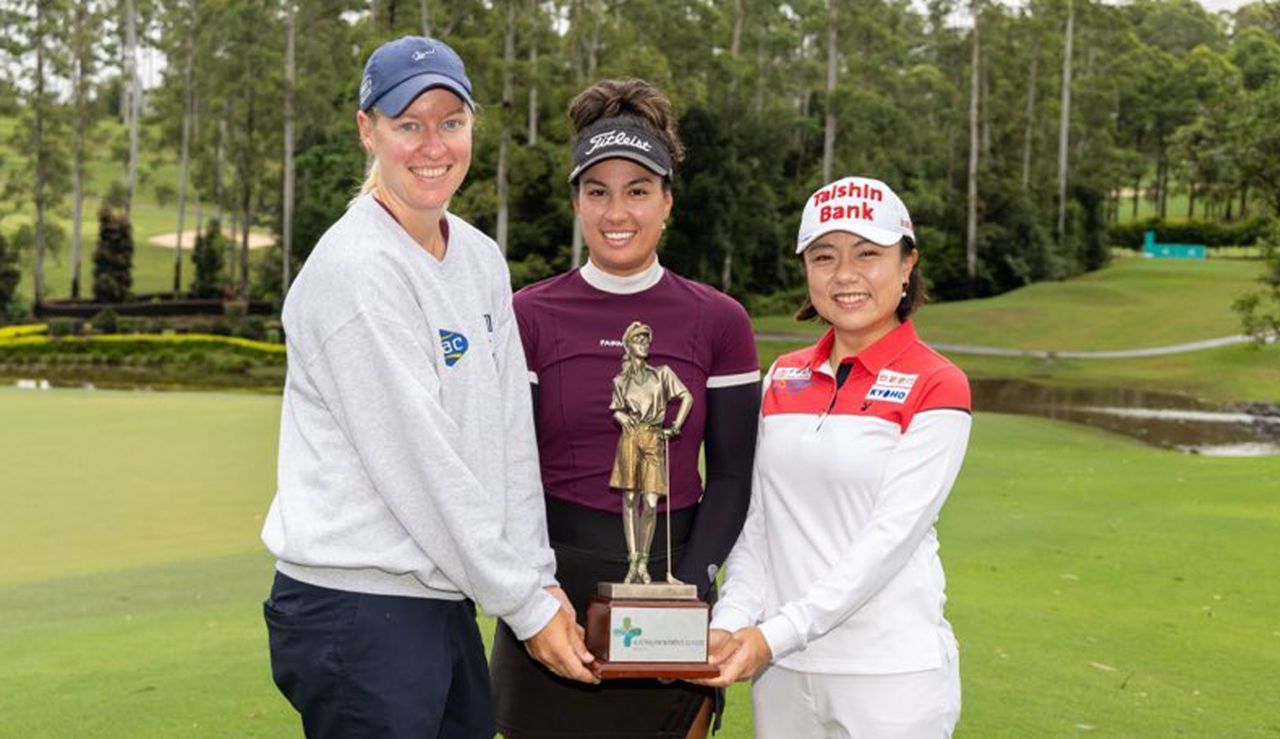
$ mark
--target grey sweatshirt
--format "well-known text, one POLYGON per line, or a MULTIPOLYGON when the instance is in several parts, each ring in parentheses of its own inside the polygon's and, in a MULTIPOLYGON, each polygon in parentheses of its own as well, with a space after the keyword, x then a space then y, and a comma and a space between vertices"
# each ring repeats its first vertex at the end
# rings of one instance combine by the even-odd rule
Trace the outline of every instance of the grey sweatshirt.
POLYGON ((472 598, 485 612, 503 619, 522 640, 536 633, 554 616, 558 602, 542 587, 554 584, 555 559, 548 545, 526 366, 513 313, 507 267, 495 243, 461 219, 448 215, 448 248, 442 261, 425 252, 370 195, 362 196, 321 239, 292 286, 282 312, 289 356, 279 441, 278 486, 261 535, 282 573, 309 584, 348 591, 445 599, 472 598))

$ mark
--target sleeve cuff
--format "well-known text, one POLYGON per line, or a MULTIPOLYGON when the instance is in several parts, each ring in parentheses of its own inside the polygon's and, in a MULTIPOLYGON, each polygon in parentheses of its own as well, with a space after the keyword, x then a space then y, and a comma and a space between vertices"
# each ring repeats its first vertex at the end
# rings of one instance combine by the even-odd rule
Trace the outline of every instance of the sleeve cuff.
POLYGON ((540 583, 542 588, 551 587, 560 587, 560 583, 555 576, 555 568, 553 564, 551 567, 541 569, 540 572, 541 579, 540 583))
POLYGON ((747 612, 733 606, 719 603, 714 607, 710 627, 712 629, 722 629, 732 633, 744 628, 754 625, 754 621, 747 612))
POLYGON ((786 616, 781 613, 759 624, 759 628, 772 653, 772 660, 776 661, 787 656, 803 647, 804 643, 800 633, 786 616))
POLYGON ((559 608, 559 602, 543 588, 539 587, 532 598, 515 612, 502 617, 515 634, 518 639, 522 641, 526 640, 537 633, 550 622, 559 608))

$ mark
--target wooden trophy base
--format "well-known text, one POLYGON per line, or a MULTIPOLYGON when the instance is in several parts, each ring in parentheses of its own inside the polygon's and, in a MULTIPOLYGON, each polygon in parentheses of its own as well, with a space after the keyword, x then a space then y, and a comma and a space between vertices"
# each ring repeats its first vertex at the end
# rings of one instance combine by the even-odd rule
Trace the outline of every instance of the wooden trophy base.
POLYGON ((702 679, 719 677, 719 668, 711 665, 672 662, 618 663, 597 660, 591 666, 592 670, 601 680, 620 679, 702 679))
POLYGON ((706 664, 708 635, 709 606, 696 598, 696 589, 689 585, 694 594, 672 592, 672 586, 654 584, 649 591, 675 597, 640 597, 645 591, 645 586, 620 586, 603 582, 599 588, 602 594, 590 598, 587 610, 587 646, 596 658, 591 667, 600 679, 644 678, 688 679, 711 678, 719 676, 719 668, 706 664))

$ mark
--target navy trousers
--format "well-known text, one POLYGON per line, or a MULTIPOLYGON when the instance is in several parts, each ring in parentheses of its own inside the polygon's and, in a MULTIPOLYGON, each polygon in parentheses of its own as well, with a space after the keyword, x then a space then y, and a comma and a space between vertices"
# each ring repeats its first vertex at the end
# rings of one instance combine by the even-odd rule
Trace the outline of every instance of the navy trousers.
POLYGON ((313 586, 277 573, 264 613, 268 628, 273 680, 301 716, 305 733, 309 739, 352 739, 375 736, 381 739, 492 738, 495 730, 487 664, 472 602, 363 594, 313 586))

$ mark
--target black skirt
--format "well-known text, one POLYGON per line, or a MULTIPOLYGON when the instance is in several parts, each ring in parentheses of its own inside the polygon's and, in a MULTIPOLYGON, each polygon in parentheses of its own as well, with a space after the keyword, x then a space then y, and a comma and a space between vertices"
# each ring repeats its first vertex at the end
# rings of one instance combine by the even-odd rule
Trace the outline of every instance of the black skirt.
MULTIPOLYGON (((523 645, 505 624, 500 621, 495 634, 490 667, 497 724, 502 734, 510 739, 584 739, 591 736, 618 739, 683 739, 706 700, 713 700, 720 715, 723 692, 679 681, 668 684, 640 679, 609 680, 594 686, 559 678, 529 656, 523 645)), ((548 534, 557 559, 557 578, 576 609, 579 622, 585 624, 586 607, 599 582, 622 582, 628 568, 621 516, 547 498, 548 534)), ((664 579, 666 571, 666 513, 660 503, 658 523, 649 561, 650 572, 656 582, 664 579)), ((671 513, 672 557, 678 562, 696 513, 696 507, 671 513)))

